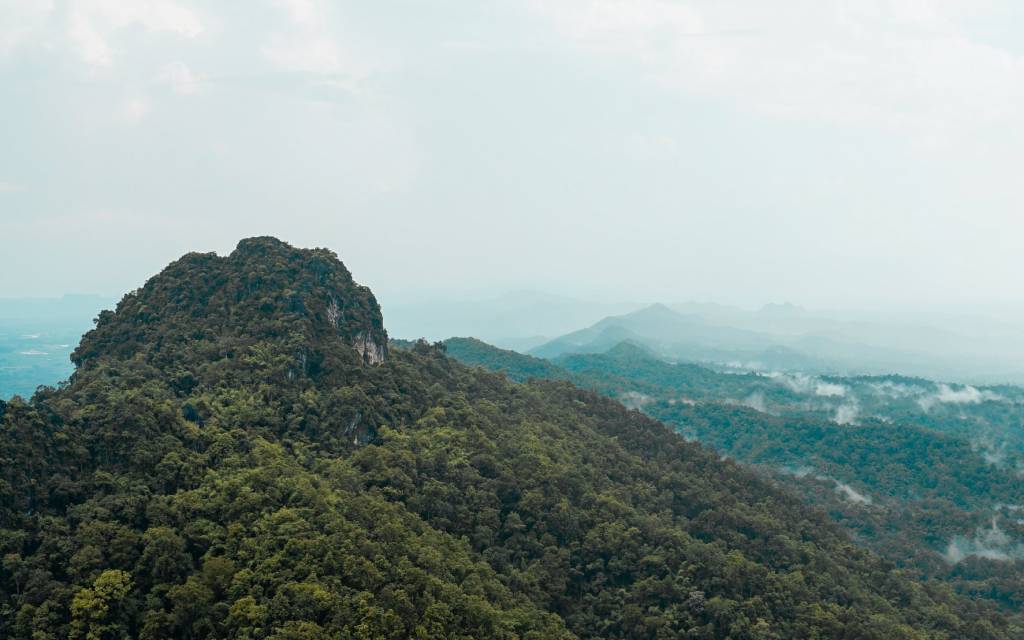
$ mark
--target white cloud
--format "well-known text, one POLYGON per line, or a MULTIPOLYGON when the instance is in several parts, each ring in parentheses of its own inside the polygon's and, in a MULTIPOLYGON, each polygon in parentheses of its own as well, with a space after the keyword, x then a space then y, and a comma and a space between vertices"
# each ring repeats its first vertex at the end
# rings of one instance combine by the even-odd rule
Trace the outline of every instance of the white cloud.
POLYGON ((950 542, 944 555, 944 559, 951 564, 955 564, 970 556, 997 561, 1008 561, 1024 557, 1024 546, 1011 539, 998 525, 997 518, 993 516, 990 527, 977 529, 973 538, 967 538, 963 536, 956 536, 950 542))
POLYGON ((818 382, 815 387, 815 393, 817 396, 830 397, 844 397, 847 392, 847 388, 842 384, 823 382, 818 382))
POLYGON ((554 3, 539 0, 530 4, 534 11, 548 20, 571 45, 589 53, 628 61, 659 82, 686 92, 728 101, 739 108, 785 118, 846 122, 870 121, 893 127, 910 127, 924 135, 941 137, 976 122, 1016 118, 1024 101, 1024 57, 969 37, 956 21, 973 5, 965 0, 897 0, 851 3, 838 1, 804 0, 784 4, 725 1, 712 3, 657 0, 570 0, 554 3))
POLYGON ((315 74, 316 75, 334 75, 343 71, 342 58, 337 44, 328 37, 318 35, 310 39, 296 34, 295 36, 277 36, 261 50, 263 54, 271 64, 283 71, 315 74))
POLYGON ((629 391, 624 393, 620 394, 619 398, 621 403, 628 408, 633 409, 640 409, 653 401, 653 398, 645 394, 634 391, 629 391))
POLYGON ((836 491, 843 495, 847 500, 859 504, 871 504, 872 502, 870 497, 857 491, 847 484, 836 481, 836 491))
POLYGON ((7 193, 13 193, 21 191, 25 188, 22 185, 15 183, 3 181, 0 181, 0 194, 7 193))
POLYGON ((11 0, 0 0, 0 56, 5 55, 19 48, 24 44, 36 41, 39 37, 39 33, 43 30, 53 11, 53 2, 49 0, 33 0, 29 1, 11 0))
POLYGON ((842 397, 846 395, 847 389, 843 384, 825 382, 813 376, 801 373, 768 372, 766 376, 779 382, 794 392, 801 394, 808 394, 812 393, 817 396, 826 397, 842 397))
POLYGON ((855 402, 849 402, 838 407, 835 412, 834 421, 839 424, 854 424, 860 413, 859 405, 855 402))
POLYGON ((170 63, 164 66, 157 77, 159 82, 168 86, 177 94, 182 95, 191 95, 198 92, 201 78, 194 73, 189 67, 179 61, 170 63))
POLYGON ((110 43, 110 39, 118 30, 138 26, 150 31, 170 34, 186 38, 194 38, 203 33, 204 27, 197 15, 185 6, 171 0, 80 0, 70 7, 67 34, 73 48, 82 61, 89 65, 103 67, 112 65, 116 49, 110 43))
POLYGON ((308 26, 316 24, 318 20, 322 19, 324 14, 324 8, 322 4, 313 0, 276 0, 275 4, 284 10, 292 21, 299 25, 308 26))
POLYGON ((981 390, 970 385, 964 385, 957 388, 940 382, 936 392, 918 399, 918 404, 926 411, 930 411, 937 403, 950 404, 978 404, 985 401, 1000 401, 1004 398, 997 393, 987 390, 981 390))
POLYGON ((119 109, 119 113, 123 120, 130 124, 135 124, 139 122, 147 116, 151 109, 150 103, 145 97, 139 96, 134 96, 124 100, 119 109))
POLYGON ((357 52, 352 45, 351 38, 346 36, 338 17, 330 5, 314 0, 278 0, 273 3, 289 17, 290 27, 274 33, 261 49, 264 58, 277 70, 290 73, 307 74, 347 86, 367 76, 374 70, 375 60, 363 47, 357 52))
POLYGON ((763 413, 769 413, 765 399, 764 394, 760 392, 754 392, 739 404, 763 413))
POLYGON ((107 41, 97 30, 92 21, 77 13, 71 18, 68 30, 68 36, 79 56, 86 64, 97 66, 111 66, 113 59, 113 51, 107 41))

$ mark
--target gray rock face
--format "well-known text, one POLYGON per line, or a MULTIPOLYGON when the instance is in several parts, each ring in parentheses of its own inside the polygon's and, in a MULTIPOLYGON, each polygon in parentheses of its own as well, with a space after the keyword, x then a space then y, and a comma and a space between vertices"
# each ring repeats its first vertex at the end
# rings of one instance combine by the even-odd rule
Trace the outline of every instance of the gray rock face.
POLYGON ((369 335, 362 333, 358 333, 355 337, 352 347, 362 355, 364 362, 373 365, 379 364, 385 361, 386 357, 386 345, 376 342, 369 335))

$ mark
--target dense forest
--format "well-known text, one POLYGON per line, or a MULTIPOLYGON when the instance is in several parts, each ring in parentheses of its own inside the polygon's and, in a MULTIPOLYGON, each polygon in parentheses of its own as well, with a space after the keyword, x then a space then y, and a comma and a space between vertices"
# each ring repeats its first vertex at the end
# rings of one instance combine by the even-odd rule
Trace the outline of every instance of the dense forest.
POLYGON ((729 457, 749 465, 823 509, 850 532, 854 540, 882 554, 917 577, 945 581, 964 594, 992 600, 1010 612, 1024 606, 1024 488, 1020 481, 1018 443, 1022 435, 1022 390, 1015 387, 973 388, 904 377, 816 377, 794 374, 726 374, 693 364, 663 362, 641 347, 625 342, 602 354, 571 354, 552 362, 461 339, 448 340, 449 354, 466 362, 506 372, 512 379, 526 379, 540 372, 620 399, 729 457), (840 421, 843 406, 856 406, 858 415, 840 421))
POLYGON ((639 412, 566 381, 534 380, 523 383, 454 361, 442 346, 420 342, 389 350, 377 302, 327 249, 300 250, 269 237, 244 240, 230 256, 190 253, 103 313, 72 355, 77 368, 66 384, 0 405, 0 638, 174 638, 648 638, 1022 638, 1020 623, 985 600, 962 597, 941 583, 921 583, 851 540, 825 513, 757 474, 719 457, 639 412))

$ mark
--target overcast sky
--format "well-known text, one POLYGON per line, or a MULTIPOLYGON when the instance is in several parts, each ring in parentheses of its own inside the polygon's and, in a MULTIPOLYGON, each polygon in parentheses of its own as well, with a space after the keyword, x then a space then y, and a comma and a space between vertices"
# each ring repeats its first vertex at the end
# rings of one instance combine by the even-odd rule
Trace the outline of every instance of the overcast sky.
POLYGON ((1024 3, 976 0, 834 1, 507 0, 327 2, 308 0, 205 2, 193 0, 0 1, 0 296, 57 295, 66 292, 122 293, 188 250, 229 252, 239 238, 270 233, 297 245, 332 247, 358 278, 388 300, 529 288, 589 298, 678 301, 694 299, 751 305, 786 300, 813 306, 1021 305, 1024 288, 1024 3))

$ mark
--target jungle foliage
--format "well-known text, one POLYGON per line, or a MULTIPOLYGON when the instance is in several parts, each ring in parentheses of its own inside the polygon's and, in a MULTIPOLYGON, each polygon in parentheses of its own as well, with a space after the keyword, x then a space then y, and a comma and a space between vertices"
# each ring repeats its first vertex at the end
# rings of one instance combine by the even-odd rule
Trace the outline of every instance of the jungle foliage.
POLYGON ((230 257, 193 253, 176 262, 101 317, 73 355, 77 367, 68 384, 0 405, 0 638, 308 638, 1015 638, 1022 630, 989 603, 959 596, 942 584, 918 583, 878 556, 857 546, 822 511, 636 411, 565 381, 518 382, 449 359, 442 346, 417 343, 389 351, 376 301, 328 250, 298 250, 269 237, 244 240, 230 257), (387 356, 382 364, 370 364, 367 350, 387 356))

